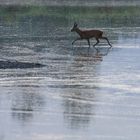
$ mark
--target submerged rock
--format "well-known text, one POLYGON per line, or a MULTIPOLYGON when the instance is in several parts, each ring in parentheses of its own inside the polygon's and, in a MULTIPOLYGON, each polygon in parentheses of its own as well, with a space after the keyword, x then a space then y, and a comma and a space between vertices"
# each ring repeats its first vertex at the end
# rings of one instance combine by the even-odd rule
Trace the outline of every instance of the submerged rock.
POLYGON ((23 62, 15 61, 0 61, 0 69, 10 69, 8 68, 12 69, 21 68, 19 69, 31 68, 35 68, 44 67, 45 65, 38 63, 23 62))

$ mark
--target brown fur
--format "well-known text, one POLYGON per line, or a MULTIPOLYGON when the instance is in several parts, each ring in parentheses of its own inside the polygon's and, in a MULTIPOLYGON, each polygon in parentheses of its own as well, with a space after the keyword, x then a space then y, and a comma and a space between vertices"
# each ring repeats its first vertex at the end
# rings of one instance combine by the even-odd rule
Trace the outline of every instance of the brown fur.
POLYGON ((83 30, 85 31, 81 31, 82 37, 84 39, 89 39, 94 37, 95 38, 100 38, 102 36, 103 32, 99 30, 83 30))
POLYGON ((91 38, 95 38, 97 42, 92 46, 94 47, 99 43, 99 39, 105 39, 108 43, 110 46, 111 48, 112 46, 109 41, 107 37, 103 37, 103 32, 99 30, 81 30, 76 26, 79 26, 75 23, 72 29, 71 28, 71 32, 77 32, 75 33, 79 34, 80 37, 76 39, 72 42, 73 45, 75 41, 85 39, 88 41, 89 48, 90 46, 90 40, 91 38))

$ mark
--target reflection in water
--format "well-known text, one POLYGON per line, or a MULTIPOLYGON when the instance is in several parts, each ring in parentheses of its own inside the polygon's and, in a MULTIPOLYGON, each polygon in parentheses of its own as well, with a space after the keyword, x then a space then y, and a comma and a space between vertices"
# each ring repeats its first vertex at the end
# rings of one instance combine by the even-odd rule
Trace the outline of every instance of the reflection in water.
MULTIPOLYGON (((87 127, 89 125, 90 121, 90 118, 92 114, 93 116, 92 112, 93 106, 87 102, 89 101, 84 98, 89 95, 85 95, 88 93, 83 94, 79 92, 79 93, 71 93, 69 97, 63 97, 64 103, 63 102, 64 110, 64 118, 66 122, 67 125, 68 123, 68 127, 71 126, 69 127, 76 129, 74 128, 78 129, 82 127, 83 129, 83 127, 87 127)), ((78 90, 76 91, 78 92, 78 90)), ((92 98, 94 98, 93 96, 92 98)))
POLYGON ((101 49, 98 49, 97 56, 104 57, 102 56, 107 56, 111 50, 113 48, 106 48, 108 49, 103 48, 99 48, 101 49))
POLYGON ((34 102, 35 98, 34 99, 34 94, 31 93, 31 94, 27 92, 28 93, 20 93, 20 95, 16 95, 13 100, 12 107, 12 116, 15 120, 16 119, 20 120, 24 122, 31 120, 33 116, 32 112, 35 104, 34 102))
POLYGON ((0 133, 0 140, 4 140, 4 135, 1 135, 0 133))
MULTIPOLYGON (((17 83, 18 86, 15 87, 16 89, 15 93, 12 99, 12 108, 11 106, 12 112, 12 117, 15 119, 22 120, 20 121, 25 122, 31 120, 32 120, 33 114, 33 112, 39 109, 39 111, 41 107, 44 106, 44 99, 42 95, 40 95, 39 88, 40 87, 34 87, 33 85, 34 83, 35 85, 35 80, 32 84, 31 81, 32 82, 31 80, 30 83, 29 82, 27 87, 26 83, 24 83, 21 84, 23 85, 20 85, 17 83), (24 85, 24 84, 25 84, 25 88, 24 85)), ((37 84, 38 84, 40 83, 36 83, 37 84)), ((15 84, 16 86, 16 83, 15 84)))
POLYGON ((73 55, 78 57, 75 58, 75 60, 77 60, 86 61, 84 62, 88 61, 86 62, 91 61, 98 62, 103 61, 103 57, 108 55, 109 53, 112 49, 113 48, 100 47, 99 45, 98 50, 99 51, 97 51, 92 48, 88 49, 87 48, 83 48, 79 47, 81 48, 75 48, 77 49, 73 50, 73 55))
POLYGON ((90 123, 91 118, 94 116, 94 104, 92 104, 90 103, 95 101, 97 97, 95 96, 97 88, 94 84, 94 83, 98 83, 98 79, 99 75, 98 75, 100 67, 100 62, 102 58, 102 56, 93 52, 93 54, 86 54, 86 51, 83 51, 87 48, 83 49, 82 48, 83 52, 81 54, 77 53, 80 51, 76 51, 75 57, 73 61, 69 67, 70 67, 67 72, 71 71, 72 73, 71 77, 75 77, 75 80, 71 80, 70 84, 71 84, 64 92, 62 95, 63 99, 64 117, 65 123, 70 127, 73 129, 77 129, 87 127, 90 123), (89 74, 90 72, 90 76, 89 74))
POLYGON ((51 7, 20 7, 15 6, 13 12, 8 9, 12 7, 0 9, 1 13, 0 34, 0 56, 9 60, 16 60, 15 62, 37 63, 46 65, 46 67, 25 69, 0 69, 0 87, 1 91, 0 98, 0 123, 2 124, 0 130, 0 139, 8 140, 12 133, 13 140, 28 140, 32 139, 36 140, 53 139, 69 139, 71 140, 79 138, 85 139, 116 140, 124 139, 131 140, 133 136, 138 136, 136 139, 139 139, 139 127, 140 120, 138 119, 139 101, 139 87, 139 63, 137 63, 139 59, 139 50, 135 48, 133 44, 138 40, 137 47, 139 44, 139 7, 51 7), (107 48, 106 42, 98 46, 99 51, 97 52, 91 47, 88 52, 87 42, 78 41, 72 49, 71 41, 76 37, 69 32, 74 20, 81 24, 82 28, 99 28, 106 32, 109 39, 115 48, 120 47, 121 49, 114 49, 114 52, 107 48), (126 46, 121 45, 126 41, 126 46), (130 49, 127 48, 131 41, 130 49), (78 45, 81 43, 85 43, 85 45, 78 45), (26 126, 20 123, 26 123, 26 126), (130 86, 132 90, 129 92, 130 86), (118 42, 119 35, 121 36, 118 42), (86 130, 81 128, 88 128, 86 130), (135 32, 135 35, 131 34, 135 32), (123 131, 127 129, 128 131, 123 131))

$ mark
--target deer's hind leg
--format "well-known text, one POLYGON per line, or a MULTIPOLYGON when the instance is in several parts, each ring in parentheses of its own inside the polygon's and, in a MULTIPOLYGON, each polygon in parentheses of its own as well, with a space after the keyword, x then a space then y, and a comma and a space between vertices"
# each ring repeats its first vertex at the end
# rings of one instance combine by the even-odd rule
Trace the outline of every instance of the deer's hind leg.
POLYGON ((87 41, 90 49, 90 40, 88 38, 87 41))
POLYGON ((108 44, 110 47, 111 49, 112 46, 109 41, 107 37, 100 36, 102 37, 99 38, 104 39, 108 42, 108 44))

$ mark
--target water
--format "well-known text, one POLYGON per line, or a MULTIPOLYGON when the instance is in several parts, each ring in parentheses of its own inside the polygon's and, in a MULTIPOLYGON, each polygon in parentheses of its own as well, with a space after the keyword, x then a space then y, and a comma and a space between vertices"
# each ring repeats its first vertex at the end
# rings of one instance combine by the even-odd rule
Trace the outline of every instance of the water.
MULTIPOLYGON (((78 12, 79 16, 73 17, 59 17, 59 13, 53 13, 50 7, 50 15, 30 15, 28 12, 27 15, 20 15, 22 12, 15 18, 14 13, 1 18, 0 27, 0 84, 0 140, 54 140, 130 140, 139 140, 140 136, 139 132, 140 128, 140 89, 139 85, 140 81, 140 36, 139 17, 126 17, 125 21, 121 16, 113 20, 113 16, 106 18, 98 18, 97 22, 90 18, 90 14, 85 9, 88 19, 80 18, 81 8, 78 12), (109 50, 106 42, 103 39, 98 47, 100 52, 98 53, 91 47, 88 53, 88 46, 86 41, 77 41, 73 47, 70 43, 78 36, 70 31, 74 20, 77 20, 80 28, 99 28, 105 32, 113 46, 113 48, 109 50), (15 64, 12 68, 7 65, 15 64), (39 67, 35 65, 40 63, 39 67)), ((63 8, 67 13, 72 10, 63 8)), ((95 43, 94 38, 91 43, 95 43)), ((129 13, 128 9, 125 10, 129 13)))

